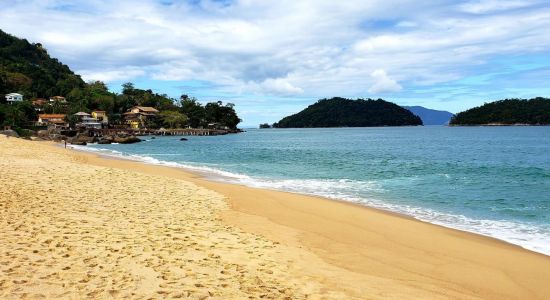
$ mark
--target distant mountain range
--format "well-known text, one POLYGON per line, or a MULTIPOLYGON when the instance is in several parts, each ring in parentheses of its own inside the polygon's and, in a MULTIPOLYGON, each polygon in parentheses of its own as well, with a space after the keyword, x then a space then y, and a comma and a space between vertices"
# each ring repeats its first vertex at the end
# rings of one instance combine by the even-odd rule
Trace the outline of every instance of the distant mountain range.
POLYGON ((430 109, 420 106, 401 106, 410 111, 414 114, 418 116, 422 119, 424 125, 446 125, 450 123, 450 119, 455 115, 447 111, 442 111, 430 109))

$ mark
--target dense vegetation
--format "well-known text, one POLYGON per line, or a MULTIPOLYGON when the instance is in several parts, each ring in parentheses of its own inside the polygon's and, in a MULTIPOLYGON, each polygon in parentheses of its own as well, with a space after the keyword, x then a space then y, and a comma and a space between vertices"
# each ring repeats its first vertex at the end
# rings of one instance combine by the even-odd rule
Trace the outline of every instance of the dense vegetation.
POLYGON ((149 89, 145 90, 136 88, 132 83, 124 83, 121 94, 110 92, 105 83, 98 81, 86 83, 66 66, 54 58, 50 57, 45 49, 39 44, 32 44, 25 40, 14 37, 0 30, 0 126, 9 125, 15 127, 29 127, 38 117, 31 101, 37 98, 47 98, 58 95, 66 97, 67 103, 56 103, 44 105, 43 109, 45 113, 57 113, 68 114, 68 120, 70 124, 75 122, 73 114, 80 111, 89 113, 94 110, 103 110, 107 112, 110 122, 116 125, 124 122, 123 115, 127 110, 136 105, 153 107, 160 111, 159 117, 151 120, 147 126, 151 128, 160 127, 179 127, 190 126, 195 128, 208 126, 214 124, 218 126, 226 126, 234 130, 241 121, 234 110, 234 105, 230 103, 224 104, 220 101, 213 102, 203 105, 196 99, 183 94, 179 99, 171 98, 164 94, 158 94, 149 89), (10 105, 6 104, 4 94, 15 92, 24 95, 25 101, 10 105))
POLYGON ((422 125, 421 119, 413 114, 409 111, 393 103, 385 101, 381 99, 375 100, 371 99, 363 100, 364 99, 352 100, 338 97, 330 99, 323 99, 308 107, 302 111, 294 115, 286 117, 274 124, 274 127, 283 128, 325 127, 358 127, 381 126, 393 126, 422 125))
POLYGON ((267 123, 262 123, 264 124, 260 124, 259 127, 261 129, 267 129, 272 128, 270 127, 272 126, 267 123))
POLYGON ((24 39, 19 39, 0 30, 0 94, 6 94, 12 92, 18 92, 25 95, 27 98, 52 96, 59 95, 66 95, 75 88, 83 88, 84 82, 80 77, 72 72, 69 67, 63 64, 56 59, 49 56, 46 49, 40 44, 32 44, 24 39))
POLYGON ((525 124, 532 125, 545 125, 550 124, 550 99, 538 97, 529 100, 523 99, 507 99, 485 104, 481 106, 470 109, 460 113, 451 119, 450 125, 485 125, 489 124, 502 125, 525 124))

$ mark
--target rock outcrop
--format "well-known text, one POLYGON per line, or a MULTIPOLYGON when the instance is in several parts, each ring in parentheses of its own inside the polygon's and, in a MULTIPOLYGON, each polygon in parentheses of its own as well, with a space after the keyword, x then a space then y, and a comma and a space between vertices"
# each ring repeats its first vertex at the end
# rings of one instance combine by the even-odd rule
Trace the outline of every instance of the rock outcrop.
POLYGON ((142 140, 138 138, 135 136, 129 136, 125 137, 121 136, 115 136, 112 142, 122 144, 129 144, 141 142, 142 140))
POLYGON ((82 145, 83 142, 85 145, 89 143, 94 143, 98 141, 97 137, 91 137, 85 134, 81 133, 79 134, 78 134, 74 137, 68 139, 68 142, 75 145, 82 145))
POLYGON ((0 131, 0 134, 7 135, 5 136, 12 137, 19 137, 19 135, 16 131, 12 130, 3 130, 5 131, 0 131))

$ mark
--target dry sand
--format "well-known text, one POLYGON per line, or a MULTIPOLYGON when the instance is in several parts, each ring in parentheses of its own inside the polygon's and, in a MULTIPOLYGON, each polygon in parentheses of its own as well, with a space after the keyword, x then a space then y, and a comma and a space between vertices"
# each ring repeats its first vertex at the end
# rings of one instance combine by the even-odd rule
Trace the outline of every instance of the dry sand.
POLYGON ((227 299, 260 298, 316 299, 320 298, 403 299, 550 299, 550 258, 500 241, 433 225, 376 210, 325 199, 206 181, 195 175, 180 170, 125 161, 101 158, 91 154, 66 150, 48 143, 0 138, 0 298, 174 298, 179 297, 227 299))

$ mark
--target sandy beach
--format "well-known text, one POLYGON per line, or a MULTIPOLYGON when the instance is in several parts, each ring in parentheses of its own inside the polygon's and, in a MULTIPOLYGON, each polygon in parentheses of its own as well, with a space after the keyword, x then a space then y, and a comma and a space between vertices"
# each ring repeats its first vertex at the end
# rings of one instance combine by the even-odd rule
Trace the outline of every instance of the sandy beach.
POLYGON ((550 299, 550 257, 490 238, 445 228, 386 212, 332 200, 208 181, 197 175, 178 169, 107 158, 63 148, 49 142, 33 142, 0 136, 0 239, 0 298, 142 298, 241 299, 245 298, 310 299, 550 299))

